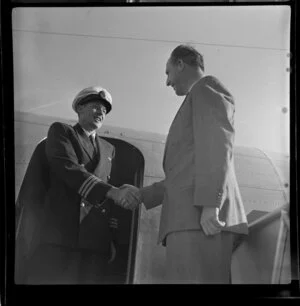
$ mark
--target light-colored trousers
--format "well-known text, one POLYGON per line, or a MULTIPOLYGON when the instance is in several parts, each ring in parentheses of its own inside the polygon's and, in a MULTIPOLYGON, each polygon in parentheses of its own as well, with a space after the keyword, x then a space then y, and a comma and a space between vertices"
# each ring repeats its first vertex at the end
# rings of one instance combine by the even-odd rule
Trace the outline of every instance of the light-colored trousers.
POLYGON ((173 232, 167 235, 166 252, 166 283, 195 284, 230 284, 231 280, 231 258, 234 238, 236 234, 229 232, 222 232, 213 236, 207 236, 200 230, 189 230, 187 231, 183 231, 173 232))

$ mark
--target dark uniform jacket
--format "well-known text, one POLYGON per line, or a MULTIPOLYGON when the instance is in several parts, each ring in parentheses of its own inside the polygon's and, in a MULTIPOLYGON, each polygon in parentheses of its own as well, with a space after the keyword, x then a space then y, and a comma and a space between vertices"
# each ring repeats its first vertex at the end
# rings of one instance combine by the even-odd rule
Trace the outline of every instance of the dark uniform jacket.
POLYGON ((72 126, 56 122, 51 125, 46 139, 39 143, 32 157, 22 184, 17 202, 16 211, 17 215, 16 230, 17 237, 16 242, 16 272, 21 271, 20 265, 24 264, 24 258, 30 257, 38 245, 44 243, 74 248, 94 250, 105 255, 109 254, 112 240, 112 232, 109 226, 110 211, 112 202, 104 197, 111 187, 109 183, 115 149, 112 145, 97 135, 96 142, 99 153, 95 155, 92 144, 79 124, 72 126))

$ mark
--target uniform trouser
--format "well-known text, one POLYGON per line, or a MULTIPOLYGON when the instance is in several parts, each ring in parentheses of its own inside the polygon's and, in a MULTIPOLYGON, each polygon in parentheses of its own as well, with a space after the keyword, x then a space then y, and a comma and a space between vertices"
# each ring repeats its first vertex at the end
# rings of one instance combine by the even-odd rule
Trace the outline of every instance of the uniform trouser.
POLYGON ((234 238, 236 234, 228 232, 222 232, 213 236, 207 236, 200 230, 191 230, 187 231, 183 231, 173 232, 167 235, 166 248, 166 283, 179 283, 218 284, 229 284, 231 281, 231 258, 234 238))
POLYGON ((26 283, 31 284, 102 284, 108 282, 107 274, 108 264, 108 257, 98 252, 87 250, 72 249, 66 247, 48 244, 46 244, 38 247, 38 248, 28 263, 27 275, 27 279, 26 283))

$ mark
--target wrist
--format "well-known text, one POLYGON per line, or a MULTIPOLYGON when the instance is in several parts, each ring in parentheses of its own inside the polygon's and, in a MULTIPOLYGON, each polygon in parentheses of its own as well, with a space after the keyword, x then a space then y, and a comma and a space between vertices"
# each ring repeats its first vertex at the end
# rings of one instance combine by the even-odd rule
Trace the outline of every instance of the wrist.
POLYGON ((200 206, 198 206, 203 208, 201 209, 210 210, 216 210, 219 208, 216 206, 200 206))
POLYGON ((119 189, 113 186, 108 190, 108 192, 106 194, 106 198, 113 199, 113 198, 115 194, 116 190, 117 190, 119 189))
POLYGON ((139 194, 141 202, 142 203, 144 203, 144 194, 142 189, 139 189, 139 194))

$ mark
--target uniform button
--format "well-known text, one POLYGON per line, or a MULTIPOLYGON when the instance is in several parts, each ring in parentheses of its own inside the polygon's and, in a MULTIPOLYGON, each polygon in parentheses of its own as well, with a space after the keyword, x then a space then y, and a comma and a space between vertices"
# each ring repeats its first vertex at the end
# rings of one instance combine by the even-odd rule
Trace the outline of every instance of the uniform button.
POLYGON ((83 203, 80 204, 81 207, 85 207, 85 204, 83 203))
POLYGON ((108 157, 108 160, 111 161, 113 159, 110 157, 108 157))
POLYGON ((108 181, 110 178, 109 174, 107 177, 108 181))
POLYGON ((104 213, 107 211, 104 209, 102 209, 101 212, 104 213))

